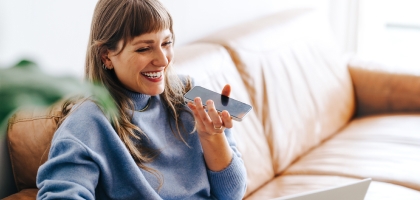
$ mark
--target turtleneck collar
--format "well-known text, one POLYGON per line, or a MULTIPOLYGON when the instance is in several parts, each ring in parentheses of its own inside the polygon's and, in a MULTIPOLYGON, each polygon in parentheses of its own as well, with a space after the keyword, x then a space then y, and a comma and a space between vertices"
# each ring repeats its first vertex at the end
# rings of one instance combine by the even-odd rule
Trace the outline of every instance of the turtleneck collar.
POLYGON ((129 98, 133 100, 135 108, 135 110, 140 110, 146 107, 149 102, 149 100, 151 97, 151 95, 148 95, 131 91, 125 89, 125 91, 129 98))

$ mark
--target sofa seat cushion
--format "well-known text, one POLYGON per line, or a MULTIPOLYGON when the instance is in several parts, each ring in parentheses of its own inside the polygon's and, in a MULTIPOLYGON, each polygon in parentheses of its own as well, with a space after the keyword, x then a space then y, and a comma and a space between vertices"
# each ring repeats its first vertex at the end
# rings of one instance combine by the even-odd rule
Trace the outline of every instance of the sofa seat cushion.
MULTIPOLYGON (((361 179, 348 177, 321 175, 285 175, 283 176, 279 176, 274 179, 254 193, 244 199, 249 200, 271 199, 278 197, 306 192, 314 190, 322 189, 350 183, 360 180, 361 179)), ((401 186, 377 181, 372 181, 366 195, 365 200, 388 200, 386 199, 392 200, 396 199, 413 200, 420 199, 420 192, 418 191, 401 186)))
MULTIPOLYGON (((242 101, 246 103, 250 103, 250 98, 242 80, 227 50, 221 46, 216 44, 202 43, 197 43, 175 49, 175 54, 174 67, 177 73, 188 75, 194 78, 195 84, 220 93, 225 84, 230 84, 232 89, 230 97, 242 101)), ((246 194, 248 194, 273 178, 274 175, 269 147, 261 124, 253 109, 249 114, 244 118, 242 122, 238 122, 234 121, 234 125, 232 132, 236 140, 238 149, 242 155, 243 160, 247 169, 247 190, 246 194), (258 163, 258 167, 254 166, 258 163)))
POLYGON ((4 200, 35 200, 38 192, 38 189, 25 189, 19 192, 9 196, 3 199, 4 200))
POLYGON ((301 158, 283 173, 285 174, 292 175, 300 174, 307 175, 336 175, 360 178, 366 178, 370 177, 376 181, 381 181, 403 186, 409 188, 420 190, 420 114, 394 114, 392 115, 380 115, 355 119, 347 126, 336 135, 301 158))

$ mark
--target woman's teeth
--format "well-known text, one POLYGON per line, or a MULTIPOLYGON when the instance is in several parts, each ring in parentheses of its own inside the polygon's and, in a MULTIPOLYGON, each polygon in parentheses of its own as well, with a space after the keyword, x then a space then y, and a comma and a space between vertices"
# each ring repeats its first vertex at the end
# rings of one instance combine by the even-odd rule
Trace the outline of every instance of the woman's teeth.
POLYGON ((144 73, 141 73, 144 75, 148 77, 149 78, 155 79, 156 78, 160 78, 162 76, 162 72, 148 72, 144 73))

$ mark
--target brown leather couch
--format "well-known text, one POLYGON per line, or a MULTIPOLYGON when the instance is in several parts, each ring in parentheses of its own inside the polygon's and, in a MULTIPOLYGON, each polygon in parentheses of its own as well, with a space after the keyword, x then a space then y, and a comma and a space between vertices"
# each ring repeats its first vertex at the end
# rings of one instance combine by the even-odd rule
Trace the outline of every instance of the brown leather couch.
MULTIPOLYGON (((248 179, 248 186, 245 199, 268 199, 351 182, 365 178, 373 178, 365 199, 370 200, 397 199, 420 199, 420 76, 387 71, 385 66, 348 57, 339 52, 325 19, 315 11, 304 9, 285 12, 222 31, 198 42, 177 48, 174 66, 179 73, 193 76, 197 84, 219 92, 225 83, 231 84, 233 98, 252 104, 254 110, 241 122, 235 122, 233 131, 247 169, 248 179)), ((34 198, 37 191, 35 184, 37 169, 47 158, 49 143, 61 115, 58 107, 52 107, 48 110, 32 111, 22 111, 10 119, 8 133, 8 143, 15 182, 19 192, 5 199, 34 198)))

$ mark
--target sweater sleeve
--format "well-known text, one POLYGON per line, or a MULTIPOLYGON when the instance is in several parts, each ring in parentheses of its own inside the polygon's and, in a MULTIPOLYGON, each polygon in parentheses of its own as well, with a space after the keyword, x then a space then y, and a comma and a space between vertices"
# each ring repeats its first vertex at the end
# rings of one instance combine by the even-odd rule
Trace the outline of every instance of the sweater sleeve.
POLYGON ((218 199, 242 199, 245 193, 246 189, 246 182, 247 178, 246 175, 246 171, 241 155, 237 149, 236 144, 234 140, 231 132, 229 129, 225 129, 225 134, 232 149, 233 153, 233 157, 231 162, 226 168, 221 171, 214 171, 208 170, 208 174, 211 190, 212 195, 218 199))
POLYGON ((77 141, 70 139, 62 139, 58 141, 55 141, 54 146, 51 147, 49 157, 49 161, 40 167, 38 171, 37 181, 37 185, 39 189, 37 199, 95 199, 95 188, 98 182, 99 172, 98 166, 91 160, 88 152, 84 146, 77 141))

